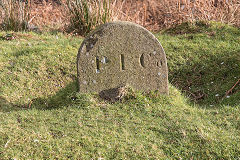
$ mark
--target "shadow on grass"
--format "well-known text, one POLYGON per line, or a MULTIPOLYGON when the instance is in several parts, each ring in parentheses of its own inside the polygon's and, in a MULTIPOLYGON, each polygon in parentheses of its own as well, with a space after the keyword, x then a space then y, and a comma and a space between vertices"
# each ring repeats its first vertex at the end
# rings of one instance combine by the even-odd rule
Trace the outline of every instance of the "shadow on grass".
POLYGON ((193 25, 189 23, 183 23, 173 28, 166 30, 163 34, 175 35, 184 40, 186 44, 181 45, 174 44, 174 46, 169 46, 165 48, 168 57, 167 57, 169 64, 169 79, 170 83, 182 91, 190 98, 192 102, 199 104, 203 106, 228 105, 234 106, 240 104, 240 86, 239 84, 231 90, 234 85, 240 78, 240 50, 238 40, 240 34, 239 29, 226 25, 218 23, 213 23, 203 22, 199 21, 193 25), (196 44, 203 44, 203 47, 196 47, 196 44), (184 52, 188 52, 192 54, 181 54, 184 52), (225 94, 230 90, 229 94, 225 94))
POLYGON ((70 83, 66 86, 67 87, 61 89, 54 95, 48 98, 38 98, 32 99, 30 103, 26 104, 20 106, 9 102, 4 98, 0 96, 0 112, 6 112, 23 110, 32 109, 45 110, 49 110, 64 107, 72 104, 78 89, 77 85, 77 81, 75 81, 70 83))
MULTIPOLYGON (((197 103, 201 106, 212 108, 220 105, 218 104, 228 105, 232 106, 239 105, 240 101, 240 85, 236 86, 233 90, 229 95, 229 98, 224 97, 226 92, 231 88, 240 77, 240 73, 239 64, 240 60, 236 53, 229 53, 229 56, 222 57, 220 56, 211 56, 207 58, 192 65, 184 65, 177 70, 170 69, 169 74, 169 79, 172 84, 184 92, 193 102, 197 103)), ((30 109, 47 110, 56 109, 72 105, 74 102, 78 88, 77 81, 75 80, 67 85, 66 87, 61 89, 54 95, 47 98, 43 98, 39 97, 31 100, 30 103, 26 104, 20 106, 9 102, 4 98, 0 96, 0 112, 6 112, 24 110, 30 109)))
POLYGON ((202 33, 211 27, 210 26, 208 23, 209 22, 199 21, 198 21, 194 24, 189 23, 191 22, 186 22, 179 25, 176 25, 175 27, 165 30, 165 33, 167 33, 171 35, 189 34, 199 33, 202 33))
POLYGON ((227 91, 229 91, 240 78, 240 60, 239 53, 240 55, 240 50, 237 51, 227 53, 229 54, 221 53, 215 55, 211 55, 204 57, 197 61, 193 62, 188 61, 188 62, 177 69, 169 69, 169 80, 172 84, 183 92, 189 97, 190 97, 191 101, 204 106, 226 105, 235 106, 240 103, 240 84, 236 85, 229 94, 226 95, 227 91))
POLYGON ((77 83, 77 81, 75 81, 70 83, 66 86, 67 87, 61 89, 54 95, 48 98, 37 98, 32 100, 32 103, 30 108, 33 108, 42 110, 46 110, 59 108, 67 106, 71 104, 75 98, 75 96, 78 90, 77 83))
POLYGON ((22 110, 22 108, 18 107, 15 105, 9 102, 4 98, 0 96, 0 112, 6 112, 15 111, 22 110))

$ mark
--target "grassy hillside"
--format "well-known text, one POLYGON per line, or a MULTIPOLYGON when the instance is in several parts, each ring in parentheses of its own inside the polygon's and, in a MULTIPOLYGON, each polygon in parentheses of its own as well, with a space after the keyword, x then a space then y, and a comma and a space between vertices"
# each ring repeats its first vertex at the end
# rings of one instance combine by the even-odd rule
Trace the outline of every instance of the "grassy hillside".
POLYGON ((236 84, 231 93, 226 95, 227 91, 233 87, 240 77, 240 30, 230 26, 213 23, 209 24, 198 23, 193 26, 185 24, 163 32, 155 34, 162 44, 166 52, 168 60, 170 88, 170 95, 166 96, 153 93, 146 94, 131 90, 123 101, 112 104, 102 100, 96 95, 82 95, 77 93, 76 76, 76 57, 77 51, 83 39, 79 37, 72 37, 57 33, 12 33, 0 32, 0 159, 181 159, 236 159, 240 157, 240 86, 236 84))
POLYGON ((163 45, 166 51, 168 62, 170 81, 173 85, 185 91, 187 95, 190 95, 192 100, 205 106, 221 104, 230 105, 235 105, 240 103, 240 88, 235 88, 232 93, 225 97, 226 92, 240 79, 240 29, 220 24, 208 24, 200 22, 194 26, 190 27, 187 23, 167 31, 168 34, 159 34, 158 38, 163 45))

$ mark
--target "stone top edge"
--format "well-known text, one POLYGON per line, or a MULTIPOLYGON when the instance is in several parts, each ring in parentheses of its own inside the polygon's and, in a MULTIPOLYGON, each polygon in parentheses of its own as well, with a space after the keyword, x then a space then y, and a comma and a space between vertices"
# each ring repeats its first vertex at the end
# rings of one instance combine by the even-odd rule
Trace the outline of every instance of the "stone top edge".
POLYGON ((138 28, 140 28, 144 30, 150 34, 154 37, 155 37, 151 32, 142 26, 138 24, 132 22, 126 21, 110 21, 112 22, 108 22, 100 25, 95 29, 88 34, 85 38, 86 38, 92 35, 101 29, 106 26, 113 25, 125 25, 134 26, 138 28))
POLYGON ((147 33, 152 36, 152 38, 156 40, 159 44, 163 51, 163 52, 166 59, 166 54, 160 42, 155 36, 154 34, 142 26, 133 22, 125 21, 110 21, 112 22, 108 22, 98 26, 98 27, 89 33, 88 34, 84 39, 82 43, 80 49, 79 47, 78 58, 80 55, 80 51, 82 48, 82 47, 89 38, 96 33, 105 27, 113 25, 126 25, 133 26, 137 28, 139 28, 143 30, 147 33))

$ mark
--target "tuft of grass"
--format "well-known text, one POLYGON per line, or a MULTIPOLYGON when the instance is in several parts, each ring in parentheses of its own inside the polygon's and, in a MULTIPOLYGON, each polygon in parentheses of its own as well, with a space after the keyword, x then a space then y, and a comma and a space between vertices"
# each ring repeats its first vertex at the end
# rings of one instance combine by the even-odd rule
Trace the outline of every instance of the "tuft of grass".
POLYGON ((9 0, 1 0, 0 3, 0 29, 3 30, 20 31, 29 29, 28 28, 28 24, 30 20, 31 4, 30 6, 31 1, 9 0))
POLYGON ((77 33, 81 35, 84 35, 88 33, 97 26, 101 24, 103 24, 112 20, 112 15, 113 11, 111 7, 111 0, 68 0, 67 3, 67 8, 69 12, 69 17, 70 23, 69 30, 75 33, 77 33))

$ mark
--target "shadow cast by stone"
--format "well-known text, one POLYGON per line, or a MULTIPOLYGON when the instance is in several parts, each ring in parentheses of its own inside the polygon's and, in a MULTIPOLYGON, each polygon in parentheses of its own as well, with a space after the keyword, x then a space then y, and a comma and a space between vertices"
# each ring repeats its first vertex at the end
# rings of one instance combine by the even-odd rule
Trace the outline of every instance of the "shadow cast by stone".
POLYGON ((5 112, 16 111, 24 109, 25 108, 18 107, 20 106, 14 105, 14 104, 7 101, 4 97, 0 96, 0 112, 5 112))
POLYGON ((66 87, 59 90, 55 95, 51 96, 48 98, 36 98, 32 100, 32 103, 30 108, 34 108, 42 110, 46 110, 59 108, 70 105, 74 99, 75 98, 74 95, 77 91, 77 82, 75 81, 70 83, 66 86, 66 87))
POLYGON ((239 104, 240 101, 234 98, 234 97, 238 96, 240 92, 239 87, 235 87, 229 98, 224 97, 227 91, 232 87, 239 77, 240 73, 239 66, 239 60, 238 53, 240 53, 240 50, 235 52, 229 52, 229 55, 220 54, 220 52, 218 56, 211 56, 198 62, 196 62, 192 65, 183 65, 177 70, 174 68, 169 68, 169 81, 175 86, 184 92, 190 97, 191 101, 203 105, 216 104, 235 105, 239 104))
POLYGON ((74 96, 77 91, 77 82, 75 81, 70 83, 66 86, 67 87, 61 89, 55 94, 46 98, 38 97, 31 100, 29 101, 31 102, 22 105, 14 104, 10 102, 9 102, 4 98, 0 96, 0 112, 6 112, 24 110, 30 109, 47 110, 59 108, 70 105, 74 99, 75 98, 74 96))

